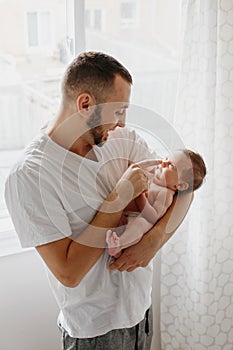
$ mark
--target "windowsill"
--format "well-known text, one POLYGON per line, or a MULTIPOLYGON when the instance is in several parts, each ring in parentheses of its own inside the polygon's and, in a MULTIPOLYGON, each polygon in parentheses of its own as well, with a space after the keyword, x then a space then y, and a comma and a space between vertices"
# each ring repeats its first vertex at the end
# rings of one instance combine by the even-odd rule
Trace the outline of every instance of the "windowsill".
POLYGON ((16 235, 16 232, 12 230, 13 231, 1 232, 0 249, 0 258, 3 257, 7 256, 12 255, 23 253, 30 250, 35 249, 33 248, 22 248, 16 235), (4 235, 5 235, 5 237, 1 237, 4 235))
POLYGON ((3 249, 0 253, 0 259, 6 257, 14 255, 16 255, 20 254, 34 250, 33 246, 32 248, 26 248, 10 249, 10 246, 9 248, 8 246, 9 250, 8 248, 5 252, 3 249))

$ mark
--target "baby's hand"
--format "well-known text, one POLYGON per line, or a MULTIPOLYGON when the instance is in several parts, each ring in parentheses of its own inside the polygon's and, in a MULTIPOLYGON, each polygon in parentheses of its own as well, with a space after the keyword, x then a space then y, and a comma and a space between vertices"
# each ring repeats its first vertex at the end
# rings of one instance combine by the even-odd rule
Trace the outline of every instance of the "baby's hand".
POLYGON ((144 160, 137 163, 136 163, 140 168, 145 169, 153 167, 162 163, 163 160, 161 159, 147 159, 149 160, 144 160))
POLYGON ((143 169, 137 164, 131 164, 127 170, 124 173, 117 183, 115 189, 118 195, 118 197, 124 205, 123 206, 124 209, 130 202, 136 198, 142 193, 147 191, 148 189, 148 178, 143 169))
POLYGON ((164 161, 161 159, 148 159, 150 160, 146 160, 138 162, 137 165, 144 170, 144 173, 147 178, 148 186, 150 185, 150 184, 153 180, 154 173, 157 166, 161 164, 164 161))

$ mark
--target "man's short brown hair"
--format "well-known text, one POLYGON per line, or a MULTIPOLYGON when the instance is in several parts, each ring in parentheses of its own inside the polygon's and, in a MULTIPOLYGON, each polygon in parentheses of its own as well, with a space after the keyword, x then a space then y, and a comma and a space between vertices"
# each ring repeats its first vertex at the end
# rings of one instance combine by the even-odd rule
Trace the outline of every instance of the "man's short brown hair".
POLYGON ((95 99, 97 104, 106 102, 106 99, 111 92, 113 92, 115 76, 119 75, 132 85, 132 77, 126 68, 113 57, 100 52, 83 52, 73 60, 67 68, 63 79, 62 88, 63 99, 68 100, 75 101, 80 93, 85 92, 91 94, 95 99))

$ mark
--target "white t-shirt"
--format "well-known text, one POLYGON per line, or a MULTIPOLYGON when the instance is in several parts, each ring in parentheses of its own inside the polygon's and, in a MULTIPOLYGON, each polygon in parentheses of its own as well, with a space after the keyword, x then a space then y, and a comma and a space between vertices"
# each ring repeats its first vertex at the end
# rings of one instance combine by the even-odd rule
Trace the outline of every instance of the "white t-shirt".
MULTIPOLYGON (((6 202, 21 243, 23 247, 37 246, 67 237, 76 238, 87 226, 104 200, 114 187, 121 176, 128 167, 129 161, 135 162, 148 158, 155 157, 144 142, 134 131, 127 128, 118 128, 109 134, 109 139, 104 146, 94 148, 98 161, 93 161, 79 156, 63 148, 51 140, 45 133, 41 132, 26 149, 23 158, 13 168, 7 180, 5 194, 6 202)), ((82 280, 76 288, 68 288, 61 284, 48 269, 48 274, 52 289, 60 308, 58 321, 67 331, 71 337, 86 338, 104 334, 113 329, 132 327, 143 319, 146 309, 151 305, 152 271, 152 263, 145 268, 138 268, 131 272, 110 271, 106 265, 108 255, 106 249, 102 256, 82 280)))

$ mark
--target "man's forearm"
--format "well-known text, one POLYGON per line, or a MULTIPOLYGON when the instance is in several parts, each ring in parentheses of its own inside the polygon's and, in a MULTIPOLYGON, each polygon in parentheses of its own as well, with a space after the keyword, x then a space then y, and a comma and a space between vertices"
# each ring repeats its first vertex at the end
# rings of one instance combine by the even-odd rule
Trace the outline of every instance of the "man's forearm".
POLYGON ((113 228, 117 227, 122 215, 123 211, 125 207, 128 203, 120 199, 116 191, 114 189, 110 194, 103 203, 96 214, 92 221, 88 225, 86 229, 80 234, 76 240, 79 243, 90 247, 103 248, 107 245, 105 240, 106 236, 106 231, 113 228))
POLYGON ((88 271, 92 268, 102 255, 105 247, 106 247, 106 231, 117 226, 121 217, 125 204, 125 203, 119 200, 117 193, 114 190, 107 198, 102 205, 91 222, 84 231, 80 234, 76 240, 70 242, 67 252, 65 265, 68 272, 70 286, 77 286, 88 271))

